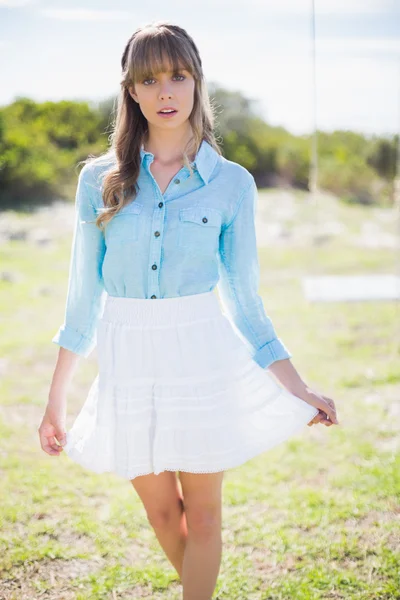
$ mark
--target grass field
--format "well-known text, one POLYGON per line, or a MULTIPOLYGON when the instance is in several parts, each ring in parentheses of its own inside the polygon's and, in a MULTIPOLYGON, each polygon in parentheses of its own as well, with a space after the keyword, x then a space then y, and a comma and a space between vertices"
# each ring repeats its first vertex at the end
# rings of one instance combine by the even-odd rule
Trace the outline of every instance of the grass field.
MULTIPOLYGON (((344 227, 315 248, 303 234, 280 244, 260 235, 261 294, 268 314, 293 355, 292 362, 309 385, 335 399, 340 426, 314 426, 268 452, 225 474, 223 493, 223 557, 214 599, 222 600, 400 599, 400 308, 397 302, 373 302, 310 304, 302 297, 301 276, 311 274, 392 273, 398 266, 398 250, 384 245, 359 244, 359 235, 366 223, 379 223, 381 234, 394 235, 397 227, 391 212, 361 207, 348 207, 331 199, 327 218, 339 221, 344 227)), ((17 220, 26 231, 45 227, 49 241, 40 243, 31 238, 0 243, 1 278, 0 283, 0 467, 1 477, 0 600, 106 600, 146 598, 175 600, 181 596, 177 575, 160 548, 131 484, 111 474, 95 475, 77 466, 66 455, 48 456, 40 448, 37 429, 42 418, 58 348, 50 342, 63 318, 71 234, 67 227, 58 227, 49 214, 38 218, 30 214, 17 220)), ((71 425, 97 372, 95 355, 81 361, 70 389, 67 426, 71 425)), ((275 221, 295 234, 311 217, 302 194, 290 195, 291 211, 275 221)), ((260 228, 276 214, 278 194, 260 193, 260 228)))

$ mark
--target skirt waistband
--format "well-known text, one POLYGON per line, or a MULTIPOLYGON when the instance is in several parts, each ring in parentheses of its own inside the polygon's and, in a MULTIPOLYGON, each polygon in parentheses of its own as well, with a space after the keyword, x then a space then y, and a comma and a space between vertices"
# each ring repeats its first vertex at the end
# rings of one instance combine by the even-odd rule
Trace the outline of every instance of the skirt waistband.
POLYGON ((106 296, 103 314, 101 320, 105 321, 123 323, 140 326, 169 326, 174 323, 180 324, 218 317, 222 312, 218 297, 213 290, 204 293, 159 299, 106 296))

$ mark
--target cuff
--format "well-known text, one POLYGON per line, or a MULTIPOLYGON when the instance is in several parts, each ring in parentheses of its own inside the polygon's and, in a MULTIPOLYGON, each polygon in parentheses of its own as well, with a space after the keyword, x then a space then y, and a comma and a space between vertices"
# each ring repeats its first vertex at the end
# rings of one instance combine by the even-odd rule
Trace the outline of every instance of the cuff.
POLYGON ((275 339, 269 342, 256 351, 252 358, 263 368, 266 368, 275 361, 290 358, 293 356, 288 350, 283 343, 279 338, 275 338, 275 339))
POLYGON ((52 342, 73 352, 85 358, 89 355, 96 345, 96 338, 90 339, 84 336, 77 331, 63 325, 59 329, 55 336, 52 338, 52 342))

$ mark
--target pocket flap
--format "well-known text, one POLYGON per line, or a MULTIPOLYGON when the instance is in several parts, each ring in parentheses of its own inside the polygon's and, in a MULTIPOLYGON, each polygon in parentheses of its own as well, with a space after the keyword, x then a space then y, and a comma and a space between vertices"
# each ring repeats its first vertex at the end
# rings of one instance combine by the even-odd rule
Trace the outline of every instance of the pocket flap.
POLYGON ((222 221, 222 217, 220 212, 215 209, 208 207, 195 206, 186 208, 180 210, 179 216, 181 221, 190 221, 205 227, 215 226, 220 227, 222 221))

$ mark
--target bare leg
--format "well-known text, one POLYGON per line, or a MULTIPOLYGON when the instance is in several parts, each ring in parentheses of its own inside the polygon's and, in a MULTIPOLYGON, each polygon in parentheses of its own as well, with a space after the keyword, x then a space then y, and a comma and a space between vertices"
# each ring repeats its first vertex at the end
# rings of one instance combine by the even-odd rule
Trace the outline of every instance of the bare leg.
POLYGON ((149 522, 153 529, 159 542, 167 557, 176 570, 182 580, 182 565, 187 536, 187 526, 185 513, 183 507, 183 501, 181 484, 174 472, 165 471, 157 475, 151 474, 137 477, 130 481, 143 502, 149 522))
POLYGON ((183 587, 183 600, 211 600, 216 583, 220 567, 222 552, 222 540, 221 535, 222 521, 221 490, 224 472, 199 474, 180 472, 188 530, 188 536, 183 561, 182 583, 183 587))

